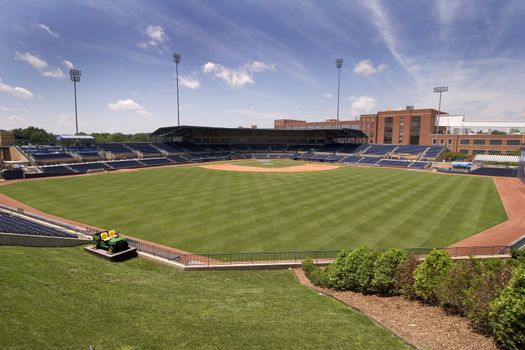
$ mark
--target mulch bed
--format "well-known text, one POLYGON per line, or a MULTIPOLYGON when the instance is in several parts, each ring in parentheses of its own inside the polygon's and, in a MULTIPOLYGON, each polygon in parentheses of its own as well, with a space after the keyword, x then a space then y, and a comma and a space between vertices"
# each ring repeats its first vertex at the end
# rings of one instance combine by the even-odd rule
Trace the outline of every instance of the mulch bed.
POLYGON ((399 296, 389 297, 382 297, 374 295, 369 295, 348 291, 342 292, 330 289, 321 288, 313 285, 305 275, 302 269, 294 269, 294 272, 300 283, 322 293, 330 296, 363 313, 414 346, 419 349, 467 349, 480 350, 484 349, 497 350, 497 346, 491 338, 475 332, 471 327, 468 319, 453 315, 449 315, 440 307, 425 305, 416 301, 411 301, 399 296))

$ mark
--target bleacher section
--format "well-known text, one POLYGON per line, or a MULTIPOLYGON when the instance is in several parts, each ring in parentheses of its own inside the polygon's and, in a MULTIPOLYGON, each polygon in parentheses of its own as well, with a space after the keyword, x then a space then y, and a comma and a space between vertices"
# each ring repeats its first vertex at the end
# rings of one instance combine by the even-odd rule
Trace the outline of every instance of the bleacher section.
POLYGON ((415 169, 424 169, 430 167, 430 163, 445 150, 445 147, 427 146, 364 144, 336 144, 320 146, 314 145, 258 144, 210 144, 202 145, 187 143, 111 143, 94 146, 88 145, 70 147, 67 153, 61 146, 22 146, 23 151, 34 158, 43 157, 47 162, 35 162, 40 168, 41 173, 35 174, 27 174, 27 177, 34 177, 75 174, 79 174, 95 171, 111 171, 117 169, 136 168, 141 167, 216 161, 238 159, 289 159, 316 162, 323 162, 372 166, 397 167, 415 169), (96 159, 89 159, 92 155, 96 159))
POLYGON ((381 158, 375 157, 361 157, 363 158, 356 163, 357 164, 361 164, 376 165, 380 160, 381 162, 381 158))
POLYGON ((139 153, 144 157, 148 157, 163 156, 163 153, 156 148, 152 145, 148 143, 126 143, 125 146, 129 148, 135 152, 135 153, 139 153))
POLYGON ((6 233, 21 234, 25 234, 49 236, 73 238, 77 238, 76 235, 70 234, 56 228, 49 226, 27 219, 4 212, 0 210, 0 232, 6 233))
POLYGON ((152 159, 142 159, 140 162, 145 165, 149 166, 168 165, 172 165, 175 163, 167 158, 154 158, 152 159))
POLYGON ((106 164, 101 162, 93 162, 95 163, 90 163, 74 164, 67 166, 70 168, 80 173, 84 173, 92 171, 100 171, 112 169, 106 164))
POLYGON ((397 147, 396 145, 383 145, 373 144, 375 145, 370 145, 370 147, 365 150, 362 154, 363 155, 369 156, 369 155, 385 157, 397 147))
POLYGON ((84 160, 88 159, 90 160, 99 159, 101 158, 100 151, 96 146, 82 145, 84 146, 73 146, 69 148, 69 152, 74 153, 78 155, 84 160))
POLYGON ((142 163, 137 160, 121 160, 119 161, 114 161, 106 162, 106 164, 115 169, 119 169, 132 168, 141 167, 145 166, 142 163))
POLYGON ((422 158, 429 159, 434 159, 438 157, 441 153, 445 151, 445 147, 441 146, 431 146, 433 147, 429 147, 427 151, 422 155, 422 158))
POLYGON ((131 158, 135 156, 131 149, 127 148, 124 144, 114 143, 111 143, 107 144, 100 144, 97 146, 105 152, 108 153, 116 158, 131 158))
POLYGON ((29 159, 34 161, 34 163, 43 164, 50 164, 74 162, 79 160, 70 154, 65 151, 62 147, 58 146, 21 146, 20 148, 23 153, 28 156, 29 159))

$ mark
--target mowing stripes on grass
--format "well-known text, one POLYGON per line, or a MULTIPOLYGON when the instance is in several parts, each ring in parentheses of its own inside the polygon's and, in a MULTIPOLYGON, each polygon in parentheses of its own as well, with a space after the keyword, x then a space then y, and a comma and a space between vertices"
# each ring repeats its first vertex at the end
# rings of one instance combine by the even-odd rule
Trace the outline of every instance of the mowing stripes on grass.
MULTIPOLYGON (((343 167, 327 172, 281 173, 250 173, 207 170, 194 166, 149 169, 132 172, 18 183, 0 187, 0 191, 42 210, 53 214, 107 228, 115 228, 132 235, 194 252, 216 252, 337 249, 363 244, 372 248, 436 246, 446 246, 493 226, 505 220, 506 215, 491 178, 446 175, 377 168, 343 167)), ((292 161, 279 160, 280 164, 297 164, 292 161)))
POLYGON ((91 344, 98 350, 111 349, 401 349, 408 348, 403 342, 365 317, 328 297, 321 296, 297 282, 291 271, 259 271, 183 272, 139 258, 121 263, 110 263, 85 253, 79 247, 58 249, 40 248, 0 247, 1 262, 0 267, 0 349, 88 349, 91 344))

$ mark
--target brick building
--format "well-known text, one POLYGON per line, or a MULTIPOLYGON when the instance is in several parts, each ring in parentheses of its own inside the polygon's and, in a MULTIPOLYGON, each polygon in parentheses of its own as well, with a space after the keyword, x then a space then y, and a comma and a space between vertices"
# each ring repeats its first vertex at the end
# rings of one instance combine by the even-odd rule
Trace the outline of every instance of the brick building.
MULTIPOLYGON (((437 143, 445 146, 453 152, 459 152, 471 155, 476 154, 506 154, 515 153, 521 145, 525 145, 525 122, 485 121, 466 121, 463 115, 451 115, 443 111, 439 115, 439 131, 437 143)), ((345 128, 358 129, 364 132, 368 137, 368 143, 410 145, 436 145, 436 126, 438 111, 434 109, 416 109, 410 106, 403 110, 396 110, 380 111, 375 114, 360 115, 359 120, 353 120, 339 121, 339 128, 345 128)), ((307 122, 302 120, 280 119, 274 121, 274 127, 278 129, 304 129, 337 128, 338 124, 334 118, 321 122, 307 122)))

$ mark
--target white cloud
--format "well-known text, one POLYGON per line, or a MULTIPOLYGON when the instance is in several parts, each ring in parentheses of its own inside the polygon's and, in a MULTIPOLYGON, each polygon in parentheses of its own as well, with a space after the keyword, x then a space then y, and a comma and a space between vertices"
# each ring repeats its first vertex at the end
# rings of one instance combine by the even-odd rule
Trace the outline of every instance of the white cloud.
POLYGON ((351 101, 352 101, 351 106, 351 110, 350 112, 353 116, 363 114, 361 113, 371 112, 375 107, 377 103, 376 99, 370 96, 362 96, 354 97, 352 96, 347 98, 351 101))
POLYGON ((59 68, 51 68, 47 70, 42 70, 41 73, 44 77, 59 78, 64 78, 65 76, 64 72, 59 68))
POLYGON ((325 93, 324 96, 326 98, 332 98, 335 96, 333 94, 329 93, 325 93))
POLYGON ((62 63, 66 68, 68 70, 75 68, 74 64, 71 61, 67 60, 63 60, 62 63))
POLYGON ((211 73, 212 74, 226 82, 230 87, 241 87, 247 84, 254 84, 253 73, 265 71, 266 70, 271 71, 275 71, 275 66, 266 64, 266 63, 259 61, 251 61, 235 69, 226 67, 220 64, 209 62, 202 66, 202 71, 207 74, 211 73))
POLYGON ((0 79, 0 92, 3 92, 8 93, 16 97, 17 97, 25 99, 33 98, 34 96, 30 91, 24 88, 20 87, 13 87, 9 85, 2 83, 1 77, 0 79))
POLYGON ((179 76, 179 82, 180 86, 190 89, 196 89, 200 87, 200 81, 192 76, 193 75, 190 75, 186 76, 179 76))
POLYGON ((372 74, 373 74, 384 71, 387 67, 385 64, 381 64, 376 67, 371 60, 367 59, 366 59, 357 63, 354 67, 353 72, 356 74, 366 76, 372 74))
POLYGON ((51 66, 44 60, 39 57, 38 55, 26 52, 21 53, 17 51, 15 53, 15 58, 23 61, 29 64, 40 72, 40 74, 46 77, 59 78, 64 78, 65 76, 64 72, 59 68, 51 66))
POLYGON ((48 67, 48 63, 47 62, 36 55, 32 54, 28 52, 21 53, 17 51, 15 53, 15 58, 19 59, 26 62, 35 68, 40 70, 48 67))
POLYGON ((132 111, 140 115, 149 116, 153 114, 147 111, 146 110, 144 106, 143 106, 131 99, 127 99, 125 100, 118 100, 117 102, 108 104, 108 109, 112 111, 132 111))
POLYGON ((139 46, 145 49, 149 47, 156 47, 164 43, 168 40, 168 36, 167 36, 163 27, 161 26, 148 25, 145 31, 142 32, 142 35, 146 37, 146 41, 140 43, 139 46))
POLYGON ((35 28, 40 29, 45 31, 50 35, 56 38, 59 38, 59 34, 55 32, 48 26, 44 24, 38 23, 34 23, 31 25, 35 28))

